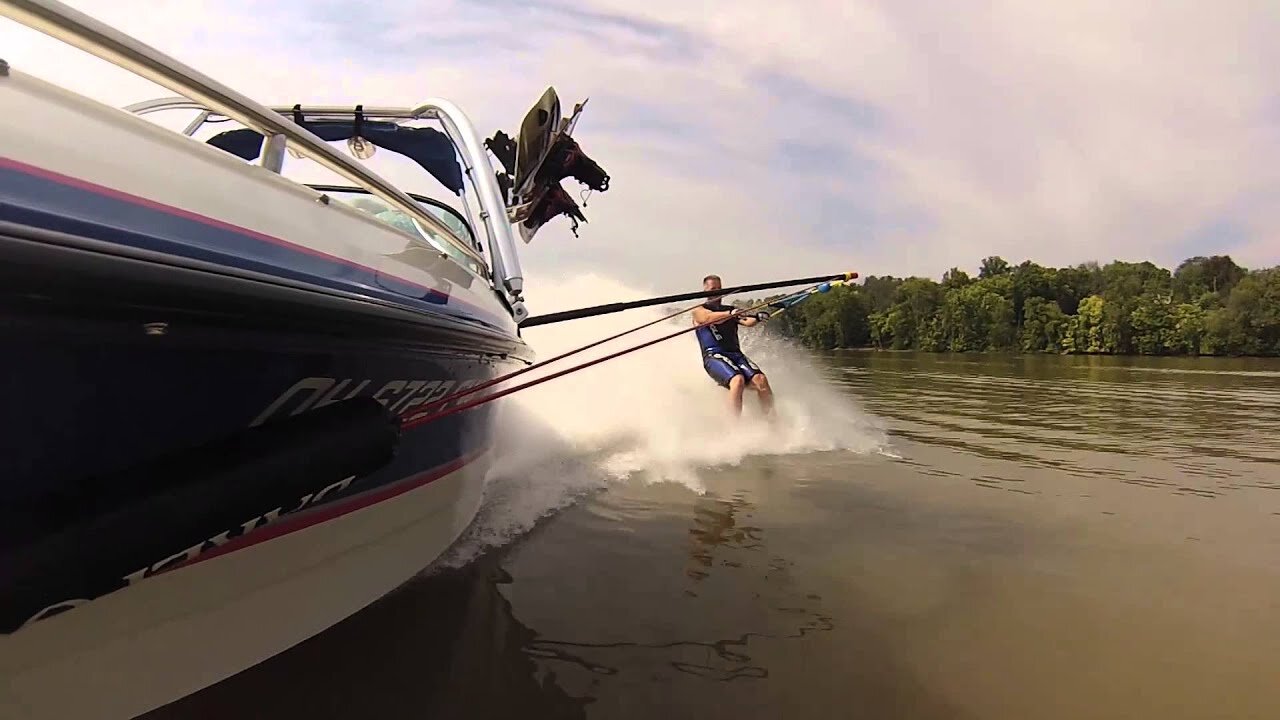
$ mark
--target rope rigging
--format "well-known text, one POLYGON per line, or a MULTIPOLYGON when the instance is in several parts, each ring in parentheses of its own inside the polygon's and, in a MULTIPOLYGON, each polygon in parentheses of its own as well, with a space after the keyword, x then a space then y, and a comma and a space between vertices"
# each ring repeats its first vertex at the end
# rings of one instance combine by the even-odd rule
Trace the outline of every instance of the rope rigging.
POLYGON ((700 291, 663 296, 644 300, 612 303, 530 317, 521 324, 523 328, 597 316, 632 309, 698 298, 705 298, 715 295, 727 295, 814 283, 819 285, 824 282, 841 283, 857 278, 857 273, 851 272, 836 275, 801 278, 748 285, 737 286, 711 291, 700 291))
MULTIPOLYGON (((692 325, 637 345, 631 346, 602 357, 581 363, 540 378, 449 407, 444 407, 459 399, 579 353, 646 328, 678 317, 699 307, 699 303, 616 334, 573 349, 556 356, 448 395, 425 405, 402 419, 402 430, 408 430, 479 406, 522 390, 651 346, 715 323, 707 322, 692 325)), ((767 307, 775 310, 768 315, 773 317, 816 293, 825 293, 833 286, 842 284, 857 277, 857 272, 848 272, 840 275, 818 278, 822 281, 776 300, 760 302, 750 307, 736 310, 731 317, 739 317, 756 313, 767 307)), ((638 302, 657 304, 677 298, 701 297, 732 294, 748 290, 799 284, 795 281, 729 288, 701 293, 691 293, 638 302)), ((607 309, 595 314, 603 314, 629 308, 607 309)), ((612 308, 612 305, 586 309, 612 308)), ((808 277, 799 282, 814 280, 808 277)), ((593 315, 581 315, 577 317, 589 317, 593 315)))

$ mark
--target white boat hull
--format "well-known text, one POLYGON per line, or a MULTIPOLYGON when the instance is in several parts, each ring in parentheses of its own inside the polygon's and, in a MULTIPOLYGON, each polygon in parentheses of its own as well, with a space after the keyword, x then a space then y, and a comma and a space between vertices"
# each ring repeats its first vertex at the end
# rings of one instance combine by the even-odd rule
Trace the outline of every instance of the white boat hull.
POLYGON ((366 606, 417 573, 447 548, 472 520, 482 498, 488 453, 447 475, 399 496, 283 536, 165 573, 0 639, 0 705, 7 720, 129 719, 206 687, 302 641, 366 606))
MULTIPOLYGON (((0 1, 0 12, 194 99, 208 120, 234 119, 252 136, 249 153, 222 143, 249 136, 220 132, 206 143, 41 81, 17 67, 0 67, 0 374, 15 379, 0 415, 11 448, 0 487, 0 587, 13 589, 0 597, 0 715, 5 719, 131 718, 206 687, 303 641, 366 606, 436 560, 472 520, 481 499, 495 431, 492 403, 406 428, 397 423, 424 406, 450 407, 460 391, 529 365, 534 355, 520 336, 523 279, 510 219, 486 153, 468 119, 448 100, 365 116, 365 110, 273 111, 54 0, 0 1), (416 161, 467 206, 444 224, 441 202, 408 195, 324 142, 314 131, 378 134, 367 122, 419 121, 430 115, 444 130, 383 128, 384 148, 416 161), (308 187, 281 175, 284 150, 296 150, 354 185, 308 187)), ((609 178, 574 146, 559 156, 565 171, 586 168, 601 191, 609 178)))

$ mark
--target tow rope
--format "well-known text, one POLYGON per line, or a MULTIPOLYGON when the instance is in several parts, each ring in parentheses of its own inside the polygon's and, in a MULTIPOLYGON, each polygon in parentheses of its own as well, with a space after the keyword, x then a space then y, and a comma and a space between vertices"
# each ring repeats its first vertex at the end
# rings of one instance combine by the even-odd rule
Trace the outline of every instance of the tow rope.
MULTIPOLYGON (((427 405, 402 418, 401 430, 408 430, 471 409, 516 392, 654 345, 703 327, 725 321, 699 323, 592 360, 581 363, 543 377, 490 394, 474 400, 449 407, 445 406, 459 399, 592 348, 692 311, 702 305, 699 303, 622 332, 571 350, 556 356, 448 395, 427 405)), ((832 286, 842 284, 859 276, 856 272, 849 272, 829 278, 777 300, 761 302, 748 308, 736 310, 731 317, 738 317, 758 312, 767 307, 776 309, 768 315, 772 317, 815 294, 829 291, 832 286)), ((695 296, 725 295, 743 291, 741 287, 754 289, 760 286, 743 286, 689 295, 695 296)))
POLYGON ((856 278, 858 273, 844 273, 831 276, 820 276, 738 286, 711 291, 700 291, 663 296, 644 300, 612 303, 530 317, 520 324, 522 328, 592 317, 638 308, 698 298, 705 298, 717 295, 729 295, 776 288, 827 282, 839 284, 856 278))

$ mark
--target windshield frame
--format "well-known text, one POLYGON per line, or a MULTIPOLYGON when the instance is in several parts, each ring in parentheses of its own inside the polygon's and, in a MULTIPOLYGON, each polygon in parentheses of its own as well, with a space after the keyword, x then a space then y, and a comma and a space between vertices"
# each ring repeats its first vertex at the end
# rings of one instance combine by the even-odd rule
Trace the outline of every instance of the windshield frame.
MULTIPOLYGON (((415 218, 409 217, 417 231, 414 235, 436 249, 447 254, 454 260, 471 272, 483 278, 487 278, 491 271, 485 249, 480 243, 470 222, 460 211, 442 202, 418 193, 406 192, 408 196, 421 205, 429 212, 440 211, 458 222, 466 232, 466 237, 460 237, 454 232, 454 239, 472 248, 485 259, 484 267, 477 269, 474 265, 474 260, 457 252, 447 241, 433 241, 433 233, 419 223, 415 218)), ((398 210, 364 188, 341 185, 307 183, 308 187, 331 196, 333 200, 354 207, 352 203, 347 201, 343 196, 366 196, 391 210, 398 210)), ((409 232, 393 224, 380 220, 391 227, 409 232)), ((442 224, 449 221, 441 219, 442 224)), ((369 214, 376 219, 376 215, 369 214)))

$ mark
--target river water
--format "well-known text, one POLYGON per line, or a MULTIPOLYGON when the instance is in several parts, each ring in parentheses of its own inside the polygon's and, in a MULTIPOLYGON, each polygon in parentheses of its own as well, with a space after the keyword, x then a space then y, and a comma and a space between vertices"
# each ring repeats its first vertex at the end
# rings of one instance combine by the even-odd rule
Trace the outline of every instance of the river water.
POLYGON ((807 402, 849 403, 863 415, 836 428, 850 437, 691 464, 682 478, 655 477, 653 453, 608 482, 558 488, 523 525, 496 534, 491 512, 488 541, 417 579, 337 627, 249 671, 151 714, 148 718, 281 717, 334 718, 1154 718, 1275 718, 1280 711, 1280 362, 1260 360, 962 356, 847 351, 807 359, 813 375, 790 384, 780 375, 778 393, 821 390, 807 402))

